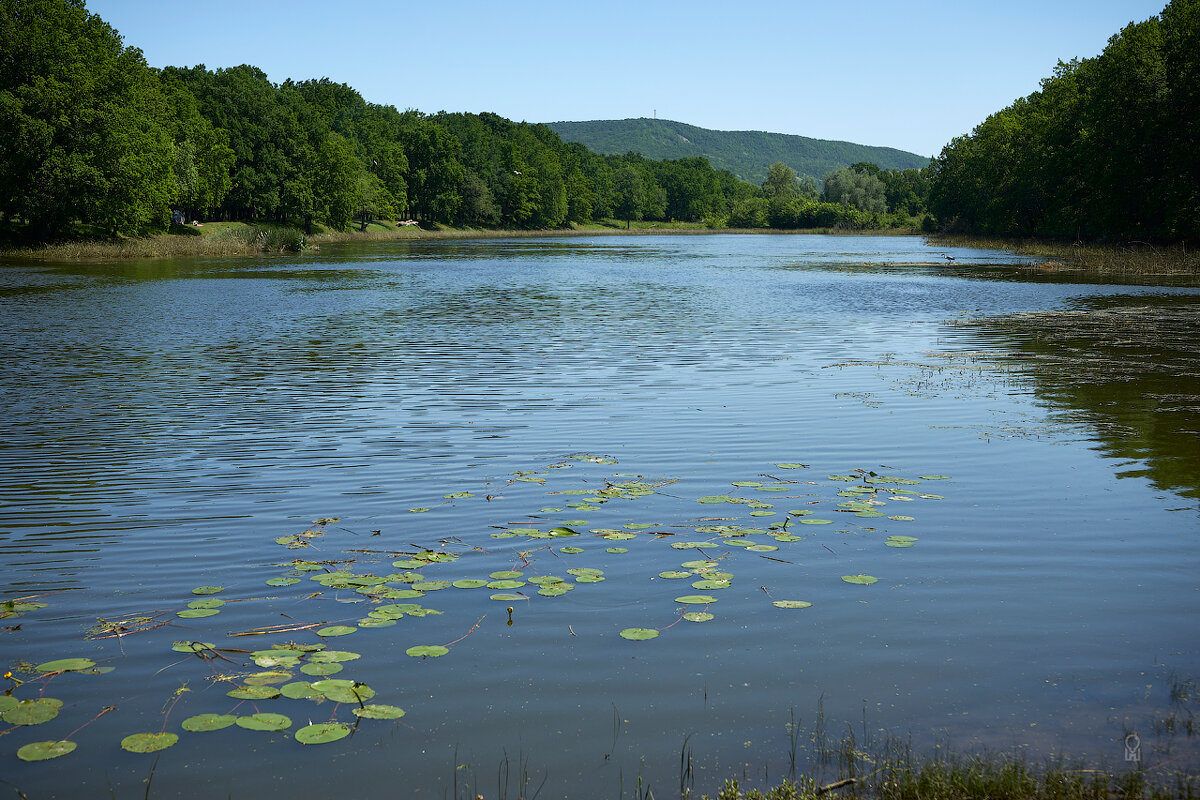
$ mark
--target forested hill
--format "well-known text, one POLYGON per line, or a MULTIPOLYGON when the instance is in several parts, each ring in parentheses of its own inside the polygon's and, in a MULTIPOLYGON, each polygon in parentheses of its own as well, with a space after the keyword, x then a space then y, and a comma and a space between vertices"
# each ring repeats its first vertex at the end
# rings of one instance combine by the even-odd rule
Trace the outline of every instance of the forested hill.
POLYGON ((619 155, 634 151, 652 160, 675 159, 703 156, 717 169, 727 170, 744 180, 758 184, 766 178, 769 165, 776 162, 785 163, 799 174, 819 178, 837 169, 864 162, 874 163, 883 169, 918 169, 928 165, 930 158, 893 148, 860 145, 848 142, 821 140, 801 136, 757 131, 716 131, 667 120, 637 118, 637 119, 547 123, 564 141, 581 143, 594 152, 619 155))

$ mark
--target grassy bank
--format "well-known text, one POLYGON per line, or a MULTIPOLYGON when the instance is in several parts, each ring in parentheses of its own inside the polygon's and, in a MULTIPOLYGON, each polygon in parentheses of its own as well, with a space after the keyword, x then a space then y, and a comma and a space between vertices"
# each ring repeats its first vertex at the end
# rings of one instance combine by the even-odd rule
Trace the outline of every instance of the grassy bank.
POLYGON ((1012 250, 1023 255, 1033 256, 1042 259, 1028 268, 1033 272, 1064 272, 1077 271, 1108 275, 1134 275, 1145 276, 1168 275, 1200 275, 1200 250, 1190 249, 1185 244, 1171 245, 1155 245, 1143 242, 1129 242, 1122 244, 1091 244, 991 237, 938 236, 931 239, 938 245, 1012 250))
POLYGON ((0 257, 37 260, 111 260, 211 256, 234 256, 319 249, 323 244, 365 242, 480 238, 526 238, 556 236, 605 236, 751 234, 761 235, 826 234, 853 235, 911 235, 917 231, 904 229, 850 231, 830 228, 795 230, 711 228, 702 223, 635 221, 627 228, 623 221, 610 220, 554 230, 514 230, 470 228, 398 226, 393 223, 372 223, 363 231, 357 225, 346 231, 334 231, 315 226, 312 234, 306 235, 296 228, 265 223, 210 222, 197 227, 176 227, 171 232, 142 237, 95 238, 82 231, 68 240, 49 245, 20 246, 14 236, 0 237, 0 257))

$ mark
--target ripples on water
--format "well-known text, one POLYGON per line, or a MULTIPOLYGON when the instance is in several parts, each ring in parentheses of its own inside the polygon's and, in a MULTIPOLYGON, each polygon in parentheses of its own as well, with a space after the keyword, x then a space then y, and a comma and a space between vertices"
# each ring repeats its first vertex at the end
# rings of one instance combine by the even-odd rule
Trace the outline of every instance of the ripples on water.
MULTIPOLYGON (((106 264, 6 265, 0 268, 3 501, 0 592, 9 596, 55 591, 47 622, 4 635, 7 657, 38 661, 80 651, 79 634, 99 616, 176 606, 192 585, 221 582, 249 600, 281 557, 272 540, 324 515, 342 516, 347 540, 398 550, 443 534, 491 548, 488 532, 549 502, 536 490, 508 492, 521 502, 440 505, 418 524, 405 511, 459 489, 481 490, 576 452, 613 453, 619 471, 678 478, 683 499, 708 494, 792 460, 811 463, 815 479, 857 467, 953 474, 945 503, 922 508, 918 548, 872 555, 887 580, 849 601, 836 575, 866 544, 857 534, 825 533, 800 555, 799 590, 819 602, 803 616, 781 619, 752 586, 738 595, 735 618, 682 628, 634 650, 614 649, 611 633, 642 612, 641 579, 675 563, 605 563, 622 589, 554 599, 575 616, 536 611, 514 629, 475 635, 434 674, 401 654, 413 634, 359 633, 365 680, 403 698, 407 725, 349 740, 404 761, 417 788, 444 784, 456 745, 476 754, 480 772, 494 772, 500 745, 523 752, 567 785, 617 781, 596 754, 611 748, 613 706, 629 717, 620 752, 626 781, 644 755, 657 779, 670 774, 686 733, 715 780, 764 763, 785 764, 787 710, 810 717, 820 696, 834 720, 860 719, 864 700, 874 727, 1004 747, 1012 743, 1109 757, 1108 739, 1141 708, 1133 695, 1166 669, 1200 674, 1190 626, 1196 612, 1194 504, 1141 479, 1121 480, 1095 449, 1097 418, 1038 394, 1037 376, 1006 360, 1014 342, 962 320, 1073 307, 1084 296, 1194 297, 1193 291, 1025 281, 1010 254, 959 250, 952 266, 917 238, 715 236, 422 242, 336 248, 304 257, 106 264), (949 369, 932 352, 973 353, 949 369), (565 618, 586 634, 562 639, 565 618)), ((284 741, 266 747, 290 786, 317 794, 346 777, 345 767, 313 775, 284 741)), ((172 683, 148 698, 134 689, 163 665, 155 652, 104 677, 154 714, 172 683)), ((163 763, 157 780, 172 787, 202 753, 193 746, 163 763)), ((239 786, 255 787, 259 765, 217 744, 239 786)), ((21 764, 21 786, 54 789, 54 777, 21 764)), ((142 763, 130 761, 111 779, 140 786, 142 763)), ((468 627, 476 611, 447 598, 456 626, 468 627)), ((356 762, 368 784, 387 785, 392 773, 356 762)), ((764 562, 764 581, 795 582, 795 574, 764 562)), ((78 764, 103 772, 81 745, 78 764)))

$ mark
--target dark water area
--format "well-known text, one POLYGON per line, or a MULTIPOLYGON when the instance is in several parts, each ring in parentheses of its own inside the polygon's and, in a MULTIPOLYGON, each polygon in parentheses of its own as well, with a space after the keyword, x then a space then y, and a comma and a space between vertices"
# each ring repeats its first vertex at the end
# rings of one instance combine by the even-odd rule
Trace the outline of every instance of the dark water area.
POLYGON ((143 796, 153 768, 151 797, 366 794, 516 796, 522 773, 547 796, 617 796, 640 776, 660 797, 677 788, 681 747, 691 748, 698 794, 733 776, 753 786, 785 777, 790 759, 789 721, 800 722, 799 764, 818 766, 817 710, 830 737, 904 737, 920 753, 944 745, 1124 767, 1125 736, 1139 734, 1144 766, 1197 764, 1196 740, 1181 729, 1196 713, 1200 604, 1200 373, 1196 351, 1200 289, 1084 283, 1031 275, 1012 253, 927 247, 919 237, 715 236, 417 242, 334 246, 304 256, 90 264, 0 264, 0 601, 46 603, 0 618, 0 666, 22 681, 11 696, 62 700, 53 720, 0 730, 0 778, 32 797, 143 796), (321 677, 305 655, 271 683, 350 678, 406 713, 400 719, 357 719, 352 702, 227 697, 263 668, 248 652, 291 643, 359 654, 321 677), (181 729, 195 714, 286 714, 286 731, 181 729), (535 582, 504 590, 427 583, 480 580, 509 569, 574 585, 560 596, 535 582), (161 730, 181 737, 159 755, 123 751, 122 737, 161 730), (16 752, 32 742, 62 739, 79 747, 54 761, 26 762, 16 752), (330 744, 300 745, 296 730, 333 719, 353 732, 330 744), (111 672, 41 675, 35 664, 82 656, 111 672), (439 611, 375 628, 370 612, 399 602, 439 611), (226 600, 211 617, 176 616, 205 597, 226 600), (421 574, 423 597, 380 598, 379 592, 412 590, 406 571, 421 574), (179 641, 213 643, 207 658, 171 649, 179 641), (728 574, 728 587, 694 588, 708 570, 728 574), (410 657, 415 645, 449 645, 445 656, 410 657), (646 642, 621 638, 630 627, 659 631, 646 642), (355 628, 350 635, 317 635, 332 624, 355 628), (310 579, 341 571, 370 580, 310 579))

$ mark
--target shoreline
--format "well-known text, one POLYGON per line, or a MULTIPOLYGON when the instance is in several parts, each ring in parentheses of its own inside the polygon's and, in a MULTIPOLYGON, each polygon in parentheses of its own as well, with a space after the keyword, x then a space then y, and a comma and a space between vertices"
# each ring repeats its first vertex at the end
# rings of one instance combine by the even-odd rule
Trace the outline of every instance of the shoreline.
MULTIPOLYGON (((256 255, 283 252, 299 252, 297 248, 271 249, 237 234, 258 229, 272 230, 280 226, 245 223, 212 222, 195 229, 196 234, 162 233, 144 237, 129 237, 118 240, 80 239, 36 247, 0 248, 0 258, 27 261, 54 261, 147 259, 185 257, 256 255)), ((874 235, 920 235, 918 231, 910 229, 846 230, 827 228, 803 229, 766 229, 710 228, 698 223, 635 223, 630 229, 601 224, 549 230, 519 230, 440 227, 428 230, 415 226, 397 227, 373 224, 365 231, 321 231, 305 237, 305 249, 317 250, 325 244, 468 239, 588 237, 592 236, 701 235, 840 235, 851 236, 874 235)))

